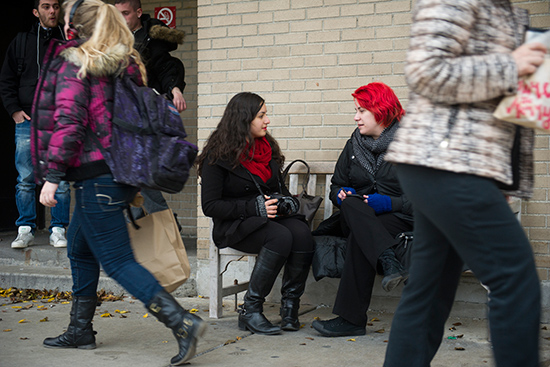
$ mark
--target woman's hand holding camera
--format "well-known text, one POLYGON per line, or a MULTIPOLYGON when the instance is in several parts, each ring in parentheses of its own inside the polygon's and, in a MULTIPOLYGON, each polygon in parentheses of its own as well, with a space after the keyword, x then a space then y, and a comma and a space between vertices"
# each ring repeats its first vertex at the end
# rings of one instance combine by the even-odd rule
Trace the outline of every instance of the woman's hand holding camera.
POLYGON ((270 197, 266 195, 264 195, 265 199, 266 199, 265 204, 268 219, 269 218, 275 218, 277 215, 278 204, 277 206, 278 199, 270 199, 270 197))

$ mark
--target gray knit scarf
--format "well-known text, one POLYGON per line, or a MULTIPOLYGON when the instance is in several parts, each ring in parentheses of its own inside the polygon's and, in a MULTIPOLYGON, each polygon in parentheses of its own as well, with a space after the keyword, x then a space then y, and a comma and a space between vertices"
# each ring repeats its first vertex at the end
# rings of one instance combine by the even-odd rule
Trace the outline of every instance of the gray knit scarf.
POLYGON ((363 167, 374 176, 381 165, 383 163, 385 154, 390 143, 393 140, 395 132, 399 126, 395 119, 389 126, 384 129, 379 138, 375 140, 370 136, 361 135, 357 127, 353 133, 351 138, 354 156, 359 160, 362 167, 363 167))

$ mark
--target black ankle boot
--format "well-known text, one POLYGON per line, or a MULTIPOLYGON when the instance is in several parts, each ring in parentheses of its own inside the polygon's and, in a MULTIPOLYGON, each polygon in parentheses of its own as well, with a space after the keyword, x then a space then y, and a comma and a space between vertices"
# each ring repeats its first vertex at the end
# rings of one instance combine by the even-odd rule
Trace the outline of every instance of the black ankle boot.
POLYGON ((305 289, 305 284, 308 276, 311 263, 313 256, 313 252, 291 252, 285 265, 283 280, 281 291, 282 295, 280 313, 282 320, 281 325, 281 329, 287 331, 297 331, 300 327, 300 323, 298 319, 298 314, 300 303, 300 298, 303 294, 305 289))
POLYGON ((70 314, 70 323, 66 332, 56 337, 50 338, 46 338, 43 342, 44 347, 51 348, 67 348, 96 349, 95 336, 96 332, 93 331, 92 325, 92 321, 97 305, 97 297, 73 297, 72 306, 70 314))
POLYGON ((399 285, 401 281, 405 281, 408 277, 408 272, 404 269, 402 265, 396 257, 394 252, 390 247, 381 254, 378 260, 382 266, 384 277, 382 281, 382 287, 387 293, 399 285))
POLYGON ((277 277, 286 259, 279 254, 266 248, 262 248, 256 259, 256 263, 250 278, 249 288, 244 297, 244 302, 238 318, 238 327, 242 330, 248 330, 254 333, 270 335, 279 334, 281 331, 280 327, 274 325, 263 315, 263 305, 265 298, 270 292, 277 277))
POLYGON ((174 298, 167 292, 163 290, 156 294, 146 307, 148 310, 169 328, 171 328, 179 346, 179 353, 171 359, 171 365, 176 366, 182 365, 195 355, 198 338, 202 336, 206 330, 206 323, 199 317, 184 310, 174 298))

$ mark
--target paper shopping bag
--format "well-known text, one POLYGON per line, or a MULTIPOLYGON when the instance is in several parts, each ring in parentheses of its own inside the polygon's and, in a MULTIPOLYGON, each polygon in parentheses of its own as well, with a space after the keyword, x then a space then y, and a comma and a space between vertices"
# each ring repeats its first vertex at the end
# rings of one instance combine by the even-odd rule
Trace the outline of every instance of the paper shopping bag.
POLYGON ((550 57, 546 57, 544 63, 538 67, 537 71, 525 78, 520 79, 518 83, 518 91, 516 95, 503 98, 493 115, 498 119, 510 122, 527 127, 546 131, 550 131, 550 57))
POLYGON ((128 229, 132 246, 136 260, 150 272, 168 292, 172 292, 185 282, 190 277, 190 266, 186 251, 171 208, 165 210, 148 214, 134 222, 141 228, 135 229, 132 223, 128 223, 128 229))

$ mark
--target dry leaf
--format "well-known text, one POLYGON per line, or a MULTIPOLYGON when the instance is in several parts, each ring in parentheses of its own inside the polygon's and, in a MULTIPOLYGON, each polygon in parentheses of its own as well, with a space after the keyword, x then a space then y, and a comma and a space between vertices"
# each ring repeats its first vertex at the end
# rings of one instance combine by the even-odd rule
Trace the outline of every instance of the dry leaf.
POLYGON ((463 324, 460 322, 455 322, 457 323, 453 323, 453 326, 460 326, 463 324))
POLYGON ((305 339, 312 340, 314 340, 314 338, 310 337, 305 337, 305 339))
POLYGON ((4 329, 3 332, 10 332, 13 330, 11 329, 4 329))
POLYGON ((17 322, 19 323, 28 323, 28 320, 24 319, 22 319, 17 322))
POLYGON ((101 317, 103 318, 110 317, 114 317, 108 312, 106 312, 102 314, 101 317))
POLYGON ((351 339, 347 339, 347 341, 355 342, 357 340, 353 338, 349 338, 351 339))
POLYGON ((464 351, 465 349, 466 348, 460 347, 455 347, 455 350, 464 351))
POLYGON ((233 343, 236 343, 236 340, 228 340, 223 344, 226 345, 233 343))
POLYGON ((191 308, 193 309, 189 310, 190 313, 194 314, 198 312, 199 310, 195 308, 191 308))
POLYGON ((43 318, 45 319, 38 320, 41 322, 47 322, 48 321, 48 317, 43 318))
POLYGON ((384 333, 385 331, 385 329, 383 328, 378 330, 374 331, 377 333, 384 333))
POLYGON ((143 318, 147 318, 148 317, 148 313, 147 313, 143 315, 143 318))
POLYGON ((381 321, 377 318, 373 318, 369 321, 374 322, 376 322, 381 321))
POLYGON ((21 337, 20 340, 27 340, 30 338, 26 337, 21 337))

